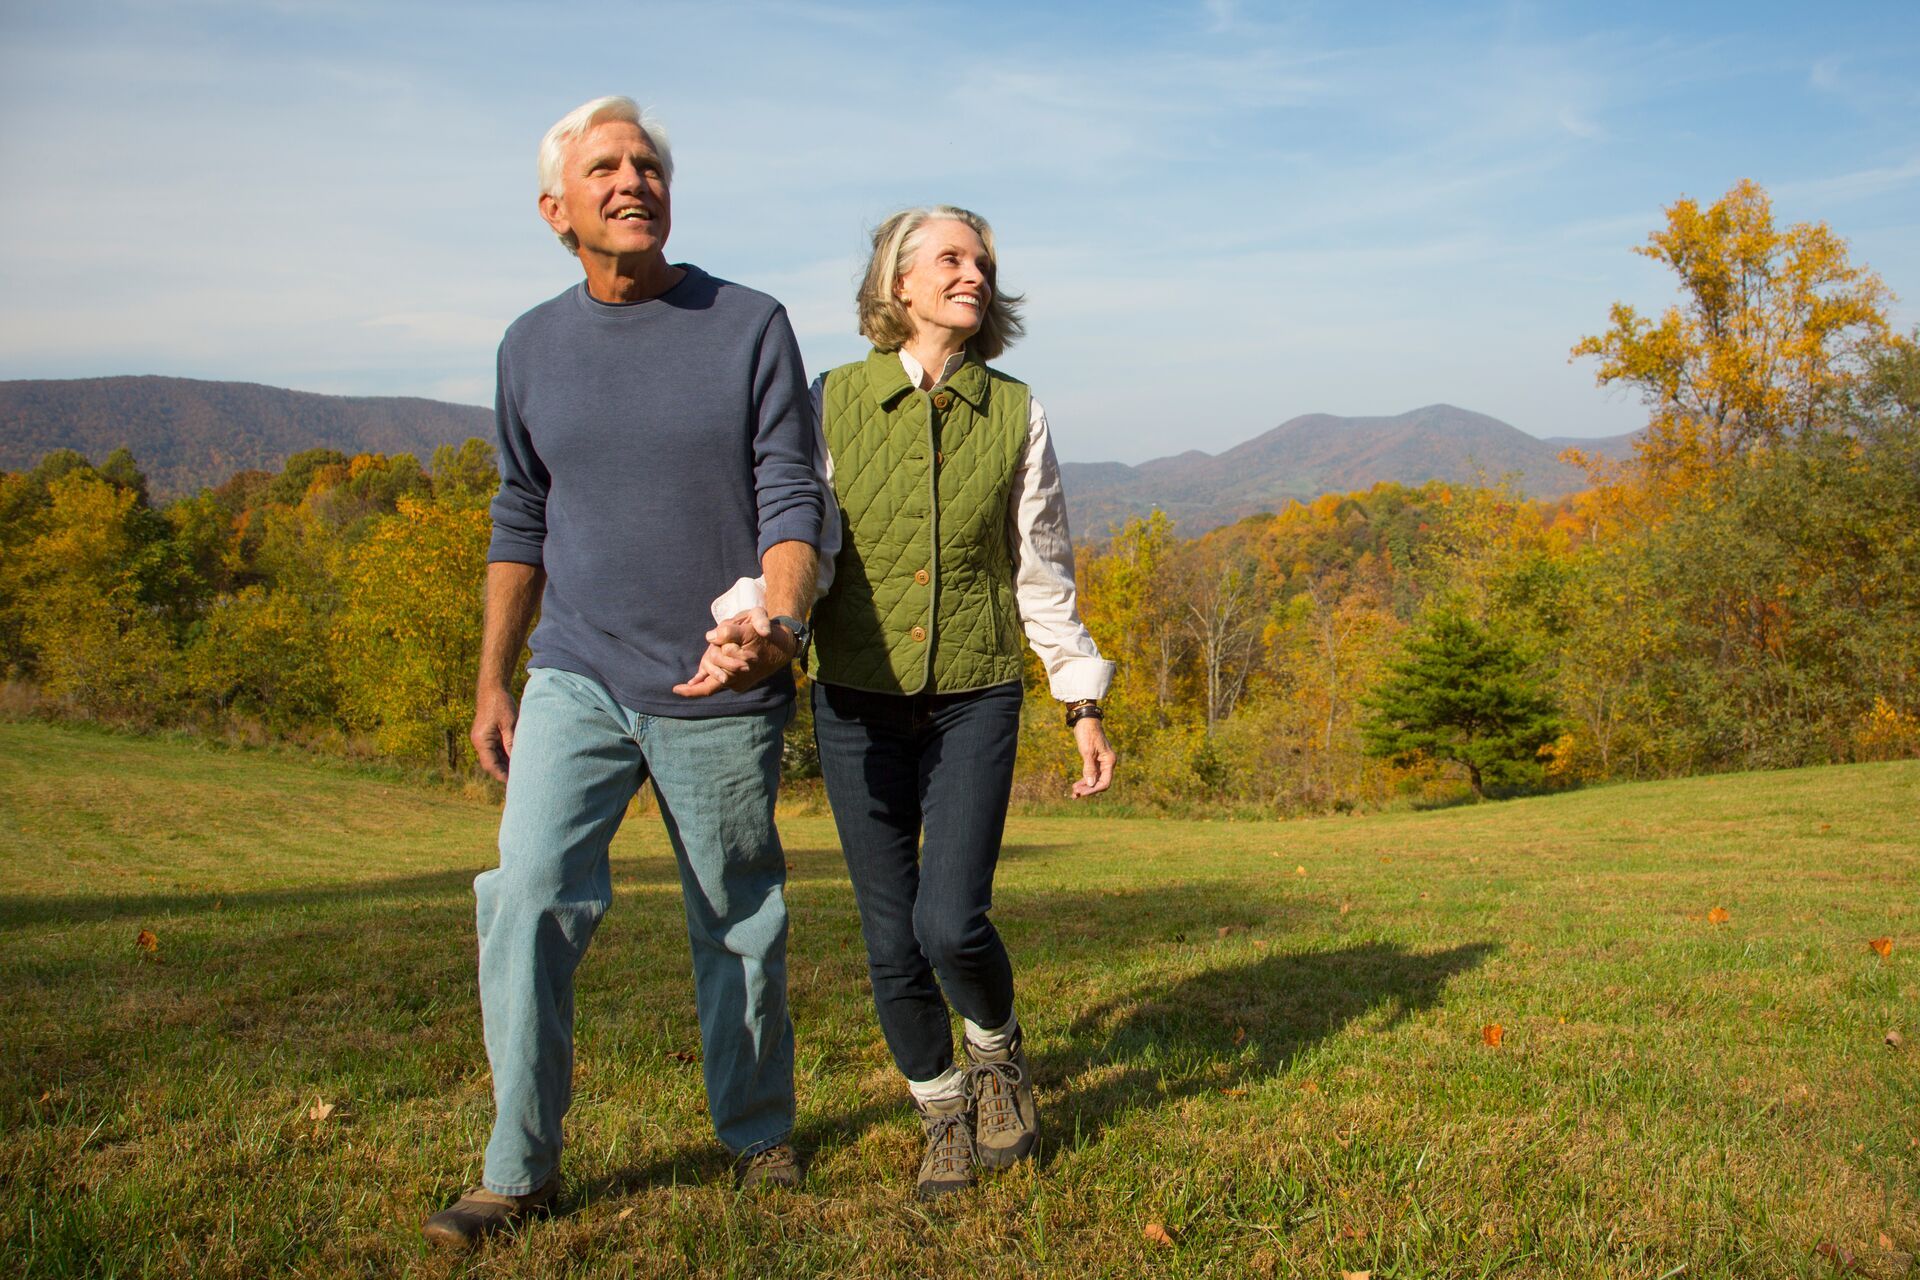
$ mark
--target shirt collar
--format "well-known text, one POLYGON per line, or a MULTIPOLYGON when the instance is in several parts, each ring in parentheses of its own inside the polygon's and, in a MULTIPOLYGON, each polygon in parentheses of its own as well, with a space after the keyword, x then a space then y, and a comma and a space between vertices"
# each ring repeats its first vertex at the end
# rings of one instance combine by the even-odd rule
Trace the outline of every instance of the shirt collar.
MULTIPOLYGON (((875 398, 882 406, 889 407, 903 395, 917 389, 924 369, 903 347, 895 356, 875 350, 869 357, 870 388, 875 398)), ((964 350, 949 358, 936 387, 949 389, 964 400, 977 412, 984 411, 988 380, 985 365, 964 350)))

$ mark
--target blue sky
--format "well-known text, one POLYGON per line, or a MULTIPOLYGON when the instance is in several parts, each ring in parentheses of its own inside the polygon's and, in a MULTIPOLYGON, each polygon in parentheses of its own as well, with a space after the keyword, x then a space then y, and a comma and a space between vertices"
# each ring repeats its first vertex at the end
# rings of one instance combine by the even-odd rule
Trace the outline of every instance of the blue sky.
POLYGON ((490 403, 493 347, 507 321, 579 277, 535 214, 534 145, 551 120, 589 96, 622 91, 658 108, 676 147, 674 255, 782 298, 815 370, 860 354, 850 299, 870 226, 899 205, 942 200, 977 208, 996 224, 1005 286, 1028 294, 1029 338, 999 362, 1047 402, 1063 458, 1126 461, 1237 444, 1298 413, 1385 414, 1441 400, 1493 414, 1537 435, 1606 435, 1640 426, 1641 407, 1565 358, 1616 298, 1658 308, 1672 293, 1660 269, 1630 254, 1677 196, 1713 199, 1743 176, 1764 184, 1782 221, 1826 220, 1896 291, 1902 328, 1920 315, 1920 4, 1417 5, 1200 3, 1179 5, 529 4, 276 0, 134 3, 4 0, 0 24, 0 378, 146 373, 254 381, 343 394, 408 394, 490 403))

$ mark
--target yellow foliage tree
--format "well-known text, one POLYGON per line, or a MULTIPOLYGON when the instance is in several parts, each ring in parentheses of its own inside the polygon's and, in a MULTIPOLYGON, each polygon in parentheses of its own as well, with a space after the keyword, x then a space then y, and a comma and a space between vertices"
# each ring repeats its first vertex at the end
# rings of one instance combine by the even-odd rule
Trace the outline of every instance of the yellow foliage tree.
POLYGON ((343 708, 350 722, 373 729, 383 750, 395 755, 440 761, 457 770, 470 751, 466 741, 481 635, 486 551, 491 522, 485 509, 459 509, 415 498, 400 498, 396 514, 376 520, 363 540, 348 554, 343 584, 344 602, 332 636, 343 708))
POLYGON ((105 481, 90 471, 72 471, 49 485, 50 504, 37 535, 24 547, 16 568, 22 588, 19 602, 24 640, 37 654, 37 672, 42 689, 55 696, 69 698, 89 711, 113 716, 146 715, 170 694, 176 680, 172 641, 156 609, 142 598, 136 555, 138 548, 133 526, 139 500, 136 492, 105 481))
POLYGON ((1672 269, 1684 296, 1655 322, 1623 302, 1612 306, 1608 331, 1581 339, 1571 356, 1598 358, 1597 382, 1636 386, 1652 412, 1640 456, 1650 479, 1665 490, 1690 491, 1707 475, 1750 446, 1773 444, 1815 424, 1835 409, 1846 388, 1891 340, 1884 308, 1892 296, 1874 272, 1849 263, 1845 242, 1821 222, 1776 229, 1769 199, 1761 186, 1745 180, 1704 210, 1693 199, 1681 199, 1666 210, 1666 225, 1634 251, 1672 269))

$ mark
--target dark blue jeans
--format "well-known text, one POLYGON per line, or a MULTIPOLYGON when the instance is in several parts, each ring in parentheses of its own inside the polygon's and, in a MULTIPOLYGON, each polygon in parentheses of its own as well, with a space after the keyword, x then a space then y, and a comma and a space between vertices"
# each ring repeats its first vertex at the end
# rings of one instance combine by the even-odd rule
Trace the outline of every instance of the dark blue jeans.
POLYGON ((815 729, 821 767, 860 914, 879 1022, 897 1066, 912 1081, 932 1080, 954 1064, 948 1001, 977 1026, 1000 1027, 1013 1017, 1013 980, 1007 952, 988 915, 1014 768, 1022 690, 1018 682, 961 694, 886 695, 815 683, 813 690, 815 729))

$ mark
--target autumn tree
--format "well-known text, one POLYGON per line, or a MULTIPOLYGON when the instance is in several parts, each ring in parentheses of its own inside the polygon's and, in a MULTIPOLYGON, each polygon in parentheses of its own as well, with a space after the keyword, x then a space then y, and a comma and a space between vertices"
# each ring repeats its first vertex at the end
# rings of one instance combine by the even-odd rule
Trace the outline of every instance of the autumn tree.
POLYGON ((1553 698, 1531 675, 1529 660, 1516 643, 1450 608, 1436 612, 1407 644, 1404 657, 1391 665, 1389 677, 1365 702, 1371 713, 1361 727, 1368 752, 1403 764, 1422 758, 1456 762, 1466 767, 1474 794, 1484 796, 1487 784, 1524 784, 1540 777, 1539 753, 1559 736, 1562 724, 1553 698))
POLYGON ((458 446, 440 445, 434 450, 431 462, 431 481, 434 499, 446 506, 487 506, 499 485, 496 453, 492 445, 477 437, 468 439, 458 446))
POLYGON ((372 728, 383 749, 396 755, 439 761, 456 770, 468 752, 466 733, 472 717, 472 687, 479 653, 489 516, 484 509, 450 507, 411 497, 400 499, 396 513, 375 522, 366 537, 347 554, 343 577, 343 604, 333 635, 343 706, 351 722, 372 728))
POLYGON ((1759 185, 1744 180, 1706 209, 1688 197, 1666 209, 1666 225, 1634 251, 1673 270, 1683 296, 1655 322, 1624 302, 1613 305, 1607 331, 1581 339, 1571 355, 1598 359, 1598 383, 1636 387, 1652 413, 1639 455, 1649 475, 1665 489, 1691 490, 1702 476, 1752 446, 1773 444, 1830 416, 1853 381, 1889 340, 1885 307, 1891 296, 1876 274, 1848 262, 1845 242, 1821 222, 1776 229, 1769 199, 1759 185))
POLYGON ((138 492, 103 478, 89 468, 73 468, 47 487, 47 507, 14 562, 22 640, 42 688, 88 711, 111 716, 147 715, 171 694, 174 684, 174 643, 155 595, 155 565, 166 567, 165 549, 155 546, 155 518, 140 502, 138 492))
POLYGON ((338 699, 326 618, 302 595, 288 590, 271 591, 255 584, 219 600, 210 608, 183 655, 185 676, 190 691, 218 713, 237 712, 256 717, 274 729, 285 730, 331 717, 338 699))

